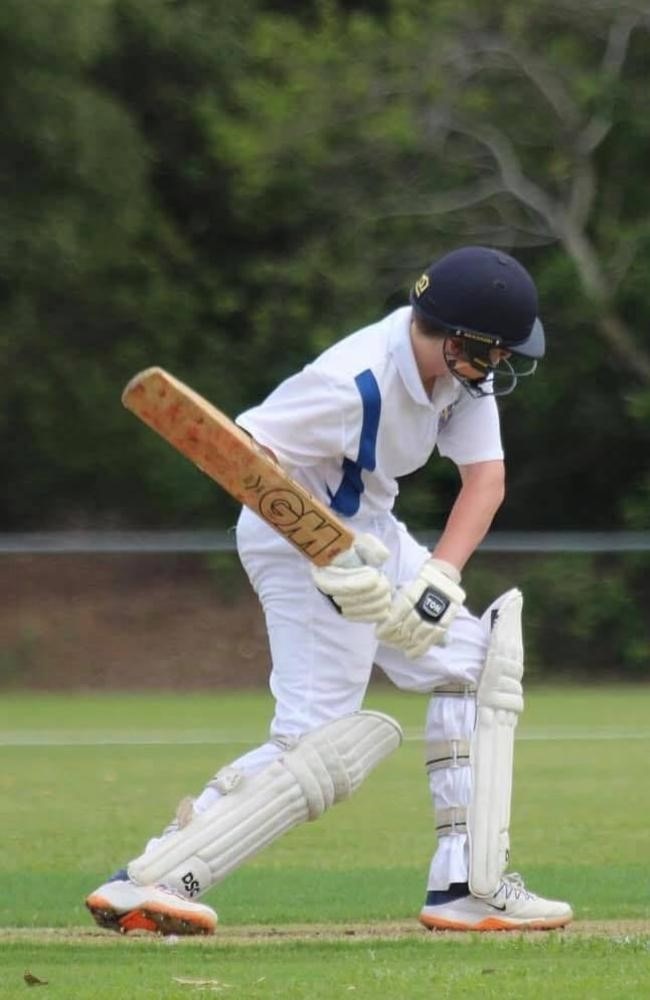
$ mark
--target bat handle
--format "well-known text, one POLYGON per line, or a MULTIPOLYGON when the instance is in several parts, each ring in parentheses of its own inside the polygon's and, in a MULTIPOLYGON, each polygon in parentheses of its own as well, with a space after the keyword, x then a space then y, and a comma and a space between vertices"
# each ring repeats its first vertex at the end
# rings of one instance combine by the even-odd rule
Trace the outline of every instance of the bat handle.
POLYGON ((349 549, 337 555, 331 564, 340 568, 347 569, 355 569, 366 565, 357 552, 353 544, 349 549))

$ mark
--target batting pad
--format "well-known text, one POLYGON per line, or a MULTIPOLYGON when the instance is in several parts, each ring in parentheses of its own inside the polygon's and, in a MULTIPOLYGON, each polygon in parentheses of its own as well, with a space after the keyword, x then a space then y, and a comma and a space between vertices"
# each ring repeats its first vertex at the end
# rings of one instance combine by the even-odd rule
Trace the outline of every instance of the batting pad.
POLYGON ((248 777, 226 767, 227 780, 217 784, 224 794, 209 810, 192 818, 188 825, 166 838, 153 849, 135 860, 128 867, 129 878, 142 885, 161 883, 191 898, 200 895, 277 838, 299 824, 316 819, 332 805, 349 797, 377 765, 401 744, 402 734, 399 724, 388 716, 377 712, 361 711, 324 725, 300 739, 294 747, 257 774, 248 777))
POLYGON ((514 589, 504 594, 488 611, 497 617, 493 625, 484 668, 478 684, 476 724, 470 745, 470 765, 472 769, 472 796, 467 816, 467 824, 470 846, 470 864, 469 883, 472 894, 481 897, 491 896, 496 890, 509 860, 509 835, 513 764, 514 736, 519 714, 523 711, 523 645, 521 619, 523 600, 520 591, 514 589))

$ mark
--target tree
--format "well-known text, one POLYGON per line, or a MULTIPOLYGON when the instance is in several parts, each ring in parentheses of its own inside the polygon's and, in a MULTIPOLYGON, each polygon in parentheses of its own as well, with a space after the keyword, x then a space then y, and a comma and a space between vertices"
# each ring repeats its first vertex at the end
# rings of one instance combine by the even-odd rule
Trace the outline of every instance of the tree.
MULTIPOLYGON (((571 0, 528 4, 481 2, 427 4, 416 0, 394 4, 387 20, 343 13, 336 4, 323 4, 321 21, 307 31, 291 18, 260 18, 251 37, 252 71, 237 83, 233 113, 213 119, 213 155, 239 175, 233 204, 241 229, 257 236, 250 253, 255 285, 251 318, 271 380, 279 374, 270 331, 284 319, 290 329, 312 316, 301 346, 305 357, 340 332, 376 314, 382 303, 405 301, 407 284, 429 258, 459 242, 486 242, 515 250, 537 276, 553 351, 532 385, 505 404, 516 415, 508 434, 515 472, 504 517, 509 525, 613 527, 624 517, 622 497, 637 482, 638 455, 648 451, 648 430, 629 407, 629 395, 642 393, 649 369, 643 331, 649 307, 640 291, 648 281, 648 197, 644 166, 649 126, 643 109, 644 73, 648 52, 647 15, 632 5, 594 0, 579 7, 571 0), (547 443, 532 456, 531 441, 547 443)), ((431 503, 419 485, 407 494, 408 509, 424 512, 431 503)), ((445 497, 445 475, 426 482, 445 497)))
POLYGON ((225 26, 232 22, 231 43, 239 24, 211 2, 172 4, 156 0, 146 5, 118 0, 7 0, 0 13, 0 70, 4 155, 0 203, 1 369, 7 389, 0 417, 0 442, 6 481, 12 484, 1 500, 6 525, 51 525, 130 515, 155 520, 157 511, 184 507, 190 520, 194 503, 214 504, 214 495, 200 482, 194 490, 202 500, 192 501, 191 470, 180 472, 154 445, 139 440, 119 404, 120 389, 133 372, 155 360, 178 369, 188 356, 200 366, 211 353, 209 337, 200 338, 207 299, 219 301, 220 281, 212 268, 208 279, 199 256, 201 241, 227 199, 218 194, 209 206, 204 192, 215 189, 202 170, 200 151, 187 147, 192 130, 192 98, 210 88, 227 42, 225 26), (129 486, 144 468, 146 486, 129 497, 129 486), (189 215, 182 198, 187 189, 196 195, 189 215), (207 39, 203 22, 212 28, 207 39))
POLYGON ((607 348, 634 378, 650 385, 650 353, 625 316, 624 282, 649 244, 650 230, 647 220, 648 196, 637 175, 623 184, 621 148, 632 153, 637 169, 650 132, 643 108, 650 19, 645 3, 597 2, 577 5, 572 0, 528 5, 524 13, 519 5, 504 5, 501 18, 477 16, 477 4, 468 4, 458 12, 457 31, 444 61, 446 89, 430 121, 431 144, 459 136, 465 153, 478 166, 473 190, 477 204, 493 198, 500 207, 506 229, 538 242, 559 242, 576 271, 585 297, 592 307, 595 328, 607 348))
MULTIPOLYGON (((316 1, 299 9, 260 0, 61 0, 7 1, 0 12, 0 74, 6 167, 0 190, 0 349, 10 396, 0 418, 0 443, 11 488, 2 500, 5 523, 16 526, 124 516, 141 523, 211 523, 233 515, 220 496, 134 427, 118 405, 121 387, 134 370, 162 363, 233 414, 262 397, 274 384, 339 336, 407 299, 409 285, 431 258, 459 243, 486 242, 514 250, 537 276, 551 349, 538 374, 503 404, 512 470, 508 505, 499 523, 509 527, 616 527, 628 518, 642 525, 650 487, 640 482, 639 457, 649 449, 647 367, 648 206, 644 67, 648 56, 648 14, 631 0, 533 0, 524 6, 516 0, 388 0, 383 4, 316 1)), ((455 486, 452 471, 438 466, 403 485, 402 509, 422 528, 439 522, 455 486)))

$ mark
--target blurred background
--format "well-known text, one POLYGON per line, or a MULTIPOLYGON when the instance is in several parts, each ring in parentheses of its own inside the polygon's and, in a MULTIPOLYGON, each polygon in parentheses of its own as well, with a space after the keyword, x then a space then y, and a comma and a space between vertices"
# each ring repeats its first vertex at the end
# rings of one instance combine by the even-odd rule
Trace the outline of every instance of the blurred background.
MULTIPOLYGON (((269 663, 261 616, 231 547, 236 504, 121 408, 120 391, 134 372, 153 364, 164 366, 234 416, 337 338, 405 303, 411 283, 433 258, 467 242, 498 246, 520 257, 538 282, 550 349, 537 374, 501 403, 510 492, 489 540, 466 573, 470 605, 478 609, 512 584, 524 589, 530 678, 647 680, 650 655, 650 209, 647 68, 650 63, 650 13, 646 0, 372 0, 366 2, 225 0, 3 0, 0 9, 0 449, 0 688, 53 690, 244 687, 264 683, 269 663)), ((423 538, 440 528, 457 485, 454 467, 438 462, 403 482, 398 512, 423 538)))

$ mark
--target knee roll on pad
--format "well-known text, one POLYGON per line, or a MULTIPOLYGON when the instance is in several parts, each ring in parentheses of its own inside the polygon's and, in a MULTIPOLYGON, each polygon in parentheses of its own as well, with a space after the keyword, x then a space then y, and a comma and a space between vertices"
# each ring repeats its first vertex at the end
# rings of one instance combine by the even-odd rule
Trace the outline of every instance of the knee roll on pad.
POLYGON ((128 868, 129 878, 142 885, 162 883, 191 898, 200 895, 282 834, 303 822, 317 819, 327 808, 351 795, 375 766, 400 745, 403 734, 397 722, 382 713, 362 711, 326 724, 299 740, 295 746, 263 770, 252 776, 241 775, 232 768, 225 769, 224 780, 216 782, 223 795, 213 806, 130 864, 128 868))

